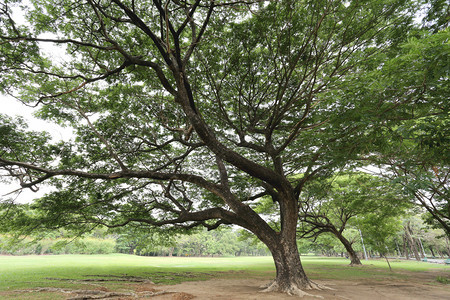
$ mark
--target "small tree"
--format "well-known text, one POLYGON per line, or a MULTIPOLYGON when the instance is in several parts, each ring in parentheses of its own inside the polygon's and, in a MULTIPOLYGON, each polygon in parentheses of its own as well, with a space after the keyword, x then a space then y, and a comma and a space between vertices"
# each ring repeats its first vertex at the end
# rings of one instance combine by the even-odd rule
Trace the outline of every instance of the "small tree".
POLYGON ((387 256, 390 246, 392 250, 393 248, 395 234, 396 236, 401 228, 401 222, 400 218, 396 217, 389 217, 383 216, 379 214, 368 214, 363 217, 365 218, 358 219, 358 224, 364 234, 365 238, 365 242, 370 245, 371 249, 378 252, 381 256, 385 258, 390 270, 392 271, 392 269, 387 256))
POLYGON ((344 234, 345 229, 354 225, 356 217, 363 217, 367 214, 379 213, 382 216, 389 216, 401 214, 405 207, 404 197, 399 189, 388 181, 378 177, 362 173, 347 173, 349 174, 336 175, 333 179, 311 183, 306 187, 304 192, 301 197, 303 204, 299 214, 300 222, 300 231, 301 237, 316 237, 326 232, 333 234, 342 244, 345 248, 349 256, 351 265, 360 265, 361 262, 352 246, 355 239, 349 240, 344 234))

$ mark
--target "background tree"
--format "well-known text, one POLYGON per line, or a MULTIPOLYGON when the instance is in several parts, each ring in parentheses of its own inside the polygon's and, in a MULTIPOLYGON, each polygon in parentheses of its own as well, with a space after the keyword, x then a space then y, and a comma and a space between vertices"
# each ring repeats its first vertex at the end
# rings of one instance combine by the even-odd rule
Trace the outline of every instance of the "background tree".
POLYGON ((391 251, 389 250, 395 249, 394 238, 395 236, 401 228, 401 223, 399 219, 392 216, 387 217, 379 214, 372 213, 366 215, 358 221, 358 225, 361 229, 364 234, 365 238, 365 242, 370 245, 373 250, 379 253, 381 257, 384 257, 389 266, 390 270, 392 271, 387 255, 391 251))
POLYGON ((426 252, 430 253, 432 258, 436 258, 438 257, 442 258, 450 256, 450 250, 448 242, 448 238, 442 229, 426 228, 423 233, 422 242, 426 252))
POLYGON ((22 218, 6 220, 22 230, 64 228, 82 232, 89 231, 99 225, 114 228, 134 224, 187 229, 202 226, 213 229, 223 224, 236 224, 255 234, 271 250, 277 270, 276 279, 268 289, 303 295, 302 289, 318 287, 307 278, 300 261, 296 239, 300 194, 305 183, 316 176, 323 176, 348 163, 359 154, 368 152, 367 146, 385 121, 395 122, 405 111, 414 110, 413 100, 420 89, 410 89, 408 101, 398 102, 399 90, 395 93, 376 83, 386 59, 391 58, 411 27, 415 3, 403 0, 324 1, 170 1, 88 0, 83 2, 64 0, 41 0, 23 4, 26 24, 15 22, 16 1, 8 0, 0 3, 0 90, 38 108, 37 116, 73 128, 76 136, 72 141, 54 143, 44 134, 26 131, 21 124, 6 117, 1 116, 0 159, 1 174, 19 181, 22 188, 36 189, 44 181, 54 186, 54 191, 33 202, 33 214, 25 214, 20 206, 7 206, 5 213, 22 218), (279 205, 278 230, 273 229, 251 206, 266 194, 279 205), (66 51, 59 61, 42 49, 44 43, 66 51), (301 180, 290 180, 291 174, 305 174, 301 180), (370 93, 364 93, 366 84, 371 87, 370 93))
POLYGON ((350 240, 344 236, 344 230, 355 224, 354 219, 369 214, 377 213, 380 217, 389 217, 399 215, 404 211, 405 207, 401 190, 387 180, 367 174, 361 173, 346 173, 342 174, 336 174, 334 178, 326 181, 312 182, 307 185, 301 197, 303 204, 299 212, 300 226, 299 232, 303 238, 309 238, 316 237, 326 232, 330 233, 336 236, 345 248, 349 256, 351 265, 360 265, 361 263, 352 245, 356 239, 350 240))

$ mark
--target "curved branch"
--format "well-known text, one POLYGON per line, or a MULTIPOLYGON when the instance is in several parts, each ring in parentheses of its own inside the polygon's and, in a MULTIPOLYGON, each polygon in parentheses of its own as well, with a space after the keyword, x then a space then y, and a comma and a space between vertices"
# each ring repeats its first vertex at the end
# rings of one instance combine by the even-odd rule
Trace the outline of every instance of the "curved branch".
POLYGON ((128 15, 133 24, 142 30, 145 34, 149 36, 158 50, 162 56, 164 60, 169 67, 174 66, 168 54, 165 49, 163 41, 155 35, 151 29, 146 25, 142 19, 137 16, 134 12, 119 0, 111 0, 116 4, 128 15))
POLYGON ((117 49, 113 46, 105 47, 90 43, 80 41, 72 39, 58 39, 40 38, 36 38, 20 36, 16 37, 11 37, 0 35, 0 39, 3 39, 9 41, 21 41, 42 42, 49 42, 57 44, 67 44, 69 43, 74 44, 80 46, 84 46, 101 50, 110 51, 115 50, 117 49))
MULTIPOLYGON (((214 1, 211 1, 207 15, 207 16, 204 21, 199 33, 192 42, 183 59, 183 64, 186 64, 193 52, 195 48, 198 44, 202 37, 206 29, 213 11, 214 7, 214 1)), ((193 16, 189 16, 190 19, 193 16)), ((188 19, 185 20, 188 21, 188 19)))
POLYGON ((185 174, 169 173, 150 171, 140 171, 124 170, 119 172, 105 173, 91 173, 79 170, 65 169, 52 169, 38 166, 28 163, 8 160, 6 159, 0 158, 0 167, 11 166, 15 166, 39 172, 44 174, 44 176, 36 180, 26 184, 24 183, 23 187, 30 187, 42 182, 45 180, 53 177, 62 175, 67 176, 74 176, 84 178, 108 180, 112 180, 120 178, 143 178, 166 181, 171 180, 178 180, 192 183, 209 191, 221 197, 224 197, 221 186, 210 182, 199 176, 190 174, 185 174))

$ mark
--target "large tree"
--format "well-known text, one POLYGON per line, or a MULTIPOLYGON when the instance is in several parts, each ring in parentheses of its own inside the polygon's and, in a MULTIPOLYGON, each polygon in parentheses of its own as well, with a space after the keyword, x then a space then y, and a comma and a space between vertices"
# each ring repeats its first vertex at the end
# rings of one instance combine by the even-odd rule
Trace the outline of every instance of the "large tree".
MULTIPOLYGON (((318 287, 308 279, 301 264, 296 244, 299 200, 304 183, 316 176, 323 176, 348 163, 359 153, 368 151, 367 144, 374 140, 379 125, 395 118, 398 110, 410 102, 398 103, 396 93, 389 91, 384 98, 375 98, 371 95, 384 92, 371 74, 377 74, 409 30, 413 13, 411 3, 405 0, 377 0, 349 1, 325 0, 283 1, 169 0, 165 1, 101 0, 35 0, 28 2, 5 0, 0 4, 0 90, 38 108, 38 117, 74 128, 75 139, 53 144, 45 134, 27 131, 16 120, 1 116, 0 163, 4 175, 18 180, 23 188, 35 189, 45 181, 54 187, 54 191, 35 201, 30 209, 3 204, 5 221, 21 221, 24 229, 64 227, 81 231, 100 225, 115 227, 137 224, 167 228, 205 226, 211 230, 223 224, 236 224, 255 234, 272 251, 277 273, 276 278, 267 289, 302 295, 303 290, 318 287), (253 206, 262 196, 270 196, 279 206, 278 230, 271 227, 263 216, 254 211, 253 206), (359 93, 358 77, 373 87, 370 93, 359 93), (24 21, 17 21, 19 3, 23 6, 24 21), (292 179, 292 174, 305 174, 301 179, 292 179), (58 49, 66 54, 54 55, 58 49)), ((409 90, 412 102, 416 90, 409 90)))

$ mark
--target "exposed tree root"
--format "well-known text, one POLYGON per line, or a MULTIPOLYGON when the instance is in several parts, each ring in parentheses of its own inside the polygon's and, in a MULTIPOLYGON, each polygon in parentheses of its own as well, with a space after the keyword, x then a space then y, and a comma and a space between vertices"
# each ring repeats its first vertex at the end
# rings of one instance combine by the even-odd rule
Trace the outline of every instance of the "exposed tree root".
POLYGON ((322 296, 316 295, 311 294, 304 291, 305 290, 335 290, 333 289, 325 286, 314 282, 309 280, 307 286, 302 289, 296 285, 295 284, 291 284, 288 288, 283 288, 276 282, 278 281, 273 281, 260 287, 264 289, 263 290, 259 292, 276 292, 287 293, 288 295, 301 297, 308 296, 318 298, 323 298, 322 296))
POLYGON ((74 294, 75 296, 71 296, 66 300, 73 300, 96 299, 108 299, 120 297, 130 297, 138 299, 139 298, 144 298, 156 296, 169 293, 165 291, 155 291, 133 292, 112 292, 97 290, 75 290, 60 288, 44 287, 32 289, 22 290, 18 290, 15 292, 54 292, 68 294, 74 294))
POLYGON ((65 281, 78 282, 134 282, 141 283, 154 284, 152 281, 146 278, 130 276, 126 276, 104 275, 106 276, 98 275, 87 275, 85 276, 98 277, 100 278, 77 279, 55 278, 46 278, 44 279, 51 280, 65 281), (103 278, 105 277, 110 277, 108 278, 103 278))
MULTIPOLYGON (((270 287, 275 281, 270 281, 272 282, 269 282, 260 286, 259 288, 264 289, 266 289, 270 287)), ((262 291, 260 292, 265 292, 263 291, 262 291)))
POLYGON ((310 289, 325 290, 336 290, 332 288, 321 284, 316 283, 310 280, 309 283, 311 287, 310 288, 310 289))
POLYGON ((265 293, 268 292, 278 292, 287 293, 288 295, 301 297, 308 296, 312 297, 323 298, 322 296, 318 296, 311 294, 308 293, 297 287, 292 285, 288 288, 286 289, 282 289, 276 281, 274 281, 267 286, 264 290, 260 291, 265 293))

